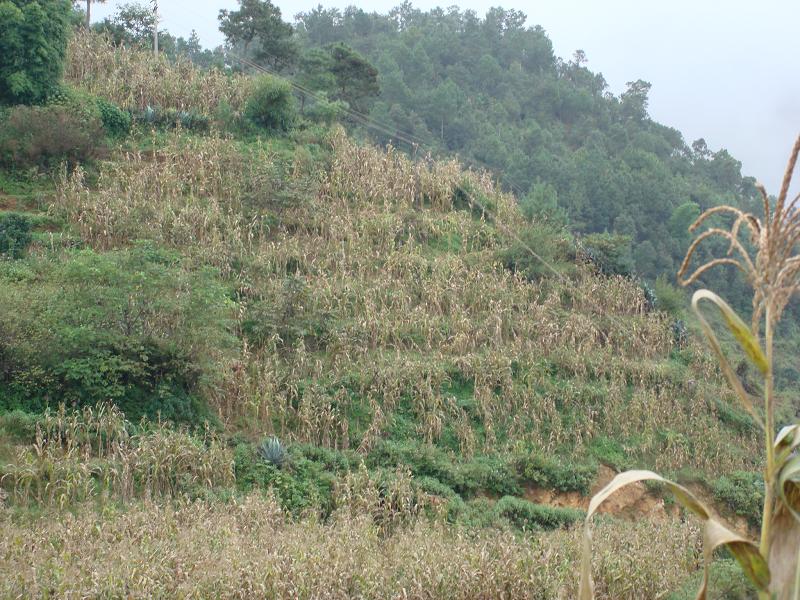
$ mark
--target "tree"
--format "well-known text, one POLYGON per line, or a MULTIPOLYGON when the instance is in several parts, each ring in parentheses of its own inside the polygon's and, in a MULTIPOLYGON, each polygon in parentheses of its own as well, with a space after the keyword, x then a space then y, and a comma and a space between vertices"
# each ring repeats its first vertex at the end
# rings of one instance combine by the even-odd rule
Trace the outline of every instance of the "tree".
POLYGON ((71 4, 69 0, 0 0, 0 103, 42 103, 56 87, 62 76, 69 30, 71 4))
POLYGON ((626 117, 641 120, 647 118, 648 99, 648 95, 652 85, 648 82, 640 79, 634 82, 628 82, 626 91, 622 93, 620 98, 623 113, 626 117))
POLYGON ((137 2, 122 4, 111 19, 106 18, 103 22, 95 26, 96 30, 109 33, 116 44, 129 44, 147 46, 151 43, 153 29, 156 25, 156 16, 151 9, 137 2))
POLYGON ((333 62, 331 70, 336 80, 337 90, 335 97, 346 102, 354 109, 364 112, 368 110, 368 99, 379 96, 378 70, 373 66, 357 52, 345 44, 337 44, 329 48, 333 62))
MULTIPOLYGON (((312 48, 304 53, 300 61, 300 70, 295 79, 297 84, 310 91, 328 93, 336 88, 336 80, 332 72, 333 60, 329 52, 319 48, 312 48)), ((307 96, 306 92, 300 92, 301 110, 304 113, 307 96)))
POLYGON ((294 64, 297 54, 297 49, 292 39, 293 27, 282 20, 280 9, 272 4, 271 0, 239 0, 240 7, 238 11, 221 10, 219 14, 220 30, 225 36, 229 46, 242 45, 245 55, 254 43, 254 58, 275 68, 281 68, 294 64))
MULTIPOLYGON (((86 29, 89 29, 91 25, 91 10, 92 0, 86 0, 85 23, 86 29)), ((99 3, 103 3, 107 2, 107 0, 93 0, 99 3)), ((75 4, 80 3, 76 0, 75 4)))

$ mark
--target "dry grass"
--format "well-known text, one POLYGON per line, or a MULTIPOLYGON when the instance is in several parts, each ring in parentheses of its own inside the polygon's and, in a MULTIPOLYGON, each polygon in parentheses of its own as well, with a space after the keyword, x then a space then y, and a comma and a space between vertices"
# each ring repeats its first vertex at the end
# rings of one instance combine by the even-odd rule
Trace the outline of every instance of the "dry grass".
MULTIPOLYGON (((503 531, 465 532, 436 522, 416 521, 386 537, 368 515, 337 514, 327 525, 313 519, 294 521, 286 519, 274 501, 255 495, 232 504, 194 502, 174 506, 151 503, 135 504, 122 511, 109 508, 99 514, 91 508, 53 518, 20 523, 0 511, 0 597, 57 597, 306 598, 526 598, 547 599, 575 597, 576 586, 571 565, 578 560, 578 532, 561 531, 530 538, 503 531)), ((606 542, 596 559, 598 597, 618 600, 662 597, 698 566, 698 529, 678 522, 637 523, 606 523, 597 526, 596 537, 606 542)))
POLYGON ((420 437, 434 443, 452 423, 464 453, 504 450, 497 431, 543 452, 585 448, 596 436, 640 440, 639 451, 662 469, 689 466, 722 472, 753 467, 757 444, 754 434, 732 434, 716 417, 716 399, 721 393, 715 366, 697 345, 686 351, 690 364, 680 371, 667 360, 674 347, 670 321, 661 313, 648 311, 642 290, 629 280, 579 271, 567 285, 555 280, 532 283, 500 267, 496 255, 506 242, 488 216, 472 209, 459 193, 467 188, 509 225, 523 220, 512 198, 497 190, 488 178, 462 170, 456 163, 413 162, 398 152, 357 146, 340 131, 331 134, 329 165, 310 166, 300 153, 287 165, 261 147, 245 155, 227 140, 215 137, 187 140, 178 134, 153 155, 134 154, 103 167, 97 189, 89 189, 77 174, 63 181, 53 210, 61 211, 77 226, 84 240, 101 250, 142 238, 154 239, 214 265, 238 287, 242 327, 248 318, 302 323, 303 334, 290 339, 278 322, 267 339, 249 340, 213 403, 223 421, 258 432, 276 432, 281 438, 341 448, 353 445, 366 451, 382 436, 400 402, 411 399, 420 437), (472 418, 446 390, 455 379, 473 388, 480 433, 469 425, 472 418), (299 189, 300 201, 275 205, 285 187, 299 189), (370 421, 354 430, 353 414, 367 411, 370 421), (277 307, 271 317, 249 312, 256 306, 277 307))
POLYGON ((203 71, 194 66, 189 59, 180 56, 173 62, 162 56, 157 61, 149 51, 125 47, 115 47, 109 39, 101 35, 79 31, 72 37, 68 49, 68 56, 65 80, 89 92, 110 100, 127 109, 143 109, 148 106, 187 111, 191 110, 211 115, 224 103, 235 112, 240 112, 250 91, 250 80, 245 76, 227 74, 216 69, 203 71))
POLYGON ((227 486, 233 484, 233 458, 229 449, 207 431, 204 437, 198 438, 158 423, 141 423, 137 434, 129 435, 130 426, 118 410, 111 406, 100 406, 96 411, 88 407, 81 412, 67 412, 62 405, 58 412, 46 411, 37 427, 35 444, 19 447, 13 463, 0 466, 0 481, 17 503, 25 504, 56 505, 62 509, 93 497, 114 498, 125 500, 143 496, 148 497, 174 496, 195 486, 208 487, 227 486))

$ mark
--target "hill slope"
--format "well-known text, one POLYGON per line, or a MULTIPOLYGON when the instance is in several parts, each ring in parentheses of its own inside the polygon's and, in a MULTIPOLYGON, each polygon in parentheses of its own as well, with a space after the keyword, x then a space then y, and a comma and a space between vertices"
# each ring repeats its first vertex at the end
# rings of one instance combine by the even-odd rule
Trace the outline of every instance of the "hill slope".
MULTIPOLYGON (((713 363, 698 342, 675 335, 672 318, 653 308, 635 280, 599 274, 596 264, 577 258, 568 237, 545 223, 525 218, 513 197, 502 192, 488 175, 449 162, 413 161, 399 152, 358 145, 339 128, 304 127, 287 137, 256 138, 236 131, 199 133, 143 128, 117 143, 105 159, 57 176, 52 188, 37 180, 3 184, 4 204, 27 217, 36 229, 28 253, 0 265, 0 408, 2 484, 8 496, 0 523, 3 571, 18 573, 0 584, 7 594, 134 593, 217 595, 315 595, 383 597, 416 588, 418 595, 545 597, 574 593, 575 532, 563 529, 583 517, 579 510, 538 504, 543 491, 583 498, 607 470, 640 465, 674 473, 687 467, 742 511, 739 494, 758 463, 756 430, 734 407, 713 363), (564 267, 549 275, 520 240, 564 267), (124 566, 108 560, 122 553, 132 558, 124 566)), ((606 598, 653 596, 677 587, 683 573, 699 566, 697 529, 669 518, 662 502, 655 530, 616 520, 597 531, 610 542, 598 578, 606 598), (660 563, 622 549, 647 547, 675 558, 664 577, 660 563)), ((172 77, 161 64, 138 83, 154 97, 172 77)))

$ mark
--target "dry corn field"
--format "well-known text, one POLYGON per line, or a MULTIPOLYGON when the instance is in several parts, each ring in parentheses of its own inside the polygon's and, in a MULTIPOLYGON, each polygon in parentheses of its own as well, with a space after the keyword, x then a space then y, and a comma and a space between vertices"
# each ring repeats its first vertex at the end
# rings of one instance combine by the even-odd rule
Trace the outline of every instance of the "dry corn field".
MULTIPOLYGON (((154 133, 116 150, 93 170, 61 171, 48 215, 69 225, 67 234, 34 244, 31 254, 68 260, 75 245, 110 254, 144 244, 171 252, 182 274, 202 270, 224 285, 229 345, 186 334, 185 352, 199 372, 191 374, 217 422, 203 428, 177 428, 157 420, 131 424, 113 406, 46 412, 36 424, 33 442, 0 442, 0 597, 253 598, 573 598, 581 535, 568 522, 546 527, 465 526, 448 513, 452 503, 475 502, 477 514, 540 491, 573 493, 582 504, 591 485, 564 474, 559 484, 520 474, 522 486, 489 489, 497 464, 546 457, 593 469, 596 477, 608 446, 619 463, 675 472, 683 468, 717 475, 754 470, 759 463, 758 431, 741 418, 711 356, 695 338, 676 341, 672 318, 650 306, 642 288, 628 277, 604 276, 579 261, 565 276, 529 278, 504 266, 501 257, 515 242, 508 233, 530 227, 513 197, 499 189, 490 177, 450 161, 411 158, 395 149, 364 147, 336 127, 324 134, 300 131, 292 139, 243 142, 214 131, 204 137, 179 131, 154 133), (273 434, 294 453, 291 457, 254 458, 241 450, 273 434), (327 469, 311 491, 298 483, 311 469, 305 451, 327 469), (408 446, 415 453, 416 469, 391 455, 408 446), (256 490, 264 469, 269 469, 273 490, 256 490), (469 469, 487 464, 492 474, 471 477, 469 469)), ((147 53, 112 47, 97 35, 76 35, 71 44, 67 77, 73 83, 132 110, 151 106, 214 113, 222 102, 239 112, 248 94, 248 78, 195 70, 188 62, 153 61, 147 53)), ((595 529, 597 597, 609 599, 665 598, 702 564, 699 529, 674 510, 651 520, 600 519, 595 529)), ((126 308, 135 311, 143 329, 166 344, 181 336, 181 318, 138 305, 134 297, 126 308)), ((188 297, 189 277, 169 293, 188 297)))
POLYGON ((232 111, 240 111, 250 89, 250 80, 243 76, 232 76, 217 70, 205 72, 197 68, 188 58, 180 57, 173 62, 163 57, 155 62, 151 53, 137 48, 115 47, 110 39, 98 34, 79 31, 70 40, 65 79, 91 93, 105 98, 127 109, 143 109, 148 106, 176 110, 194 110, 211 116, 224 102, 232 111))
MULTIPOLYGON (((418 521, 385 537, 367 516, 336 515, 326 524, 310 518, 297 522, 287 520, 274 500, 251 495, 233 504, 184 503, 174 507, 151 503, 133 504, 122 510, 110 507, 98 514, 92 507, 29 524, 14 522, 9 515, 0 513, 0 596, 7 597, 246 598, 413 598, 417 599, 488 598, 574 598, 577 583, 571 565, 578 560, 579 537, 576 531, 559 531, 534 537, 501 531, 469 533, 436 522, 418 521)), ((606 523, 597 527, 596 537, 615 549, 597 555, 598 598, 621 600, 662 597, 699 564, 699 536, 696 527, 675 522, 606 523)))
POLYGON ((100 250, 122 247, 139 238, 154 239, 216 267, 237 285, 239 327, 255 319, 271 324, 220 366, 212 400, 222 420, 294 440, 343 448, 372 446, 400 407, 412 412, 421 437, 435 444, 444 434, 457 436, 462 453, 504 451, 516 443, 547 453, 570 447, 578 452, 598 436, 634 440, 641 455, 652 457, 658 468, 692 467, 723 472, 750 467, 755 459, 756 435, 731 431, 716 417, 720 400, 729 399, 713 362, 696 342, 690 342, 684 365, 667 359, 675 349, 670 321, 662 313, 648 310, 642 290, 623 277, 599 277, 582 268, 567 284, 551 279, 533 283, 503 268, 495 257, 507 241, 495 221, 518 227, 522 219, 513 198, 496 190, 491 181, 454 163, 413 162, 398 152, 359 147, 339 131, 326 140, 328 159, 310 163, 302 153, 281 157, 264 147, 244 155, 234 143, 214 136, 184 141, 178 135, 151 155, 129 154, 101 169, 97 187, 87 187, 80 172, 64 177, 52 210, 71 219, 85 241, 100 250), (492 220, 455 204, 463 187, 493 208, 492 220), (466 390, 472 400, 465 404, 453 390, 466 390))

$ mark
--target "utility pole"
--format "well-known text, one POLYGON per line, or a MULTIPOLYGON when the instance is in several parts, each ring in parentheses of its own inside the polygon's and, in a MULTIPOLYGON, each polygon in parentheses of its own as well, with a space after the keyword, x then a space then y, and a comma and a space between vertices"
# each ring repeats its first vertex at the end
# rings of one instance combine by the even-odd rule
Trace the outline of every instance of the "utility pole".
POLYGON ((158 0, 153 0, 153 10, 154 14, 153 25, 153 42, 154 54, 157 58, 159 50, 158 29, 159 16, 158 9, 158 0))

